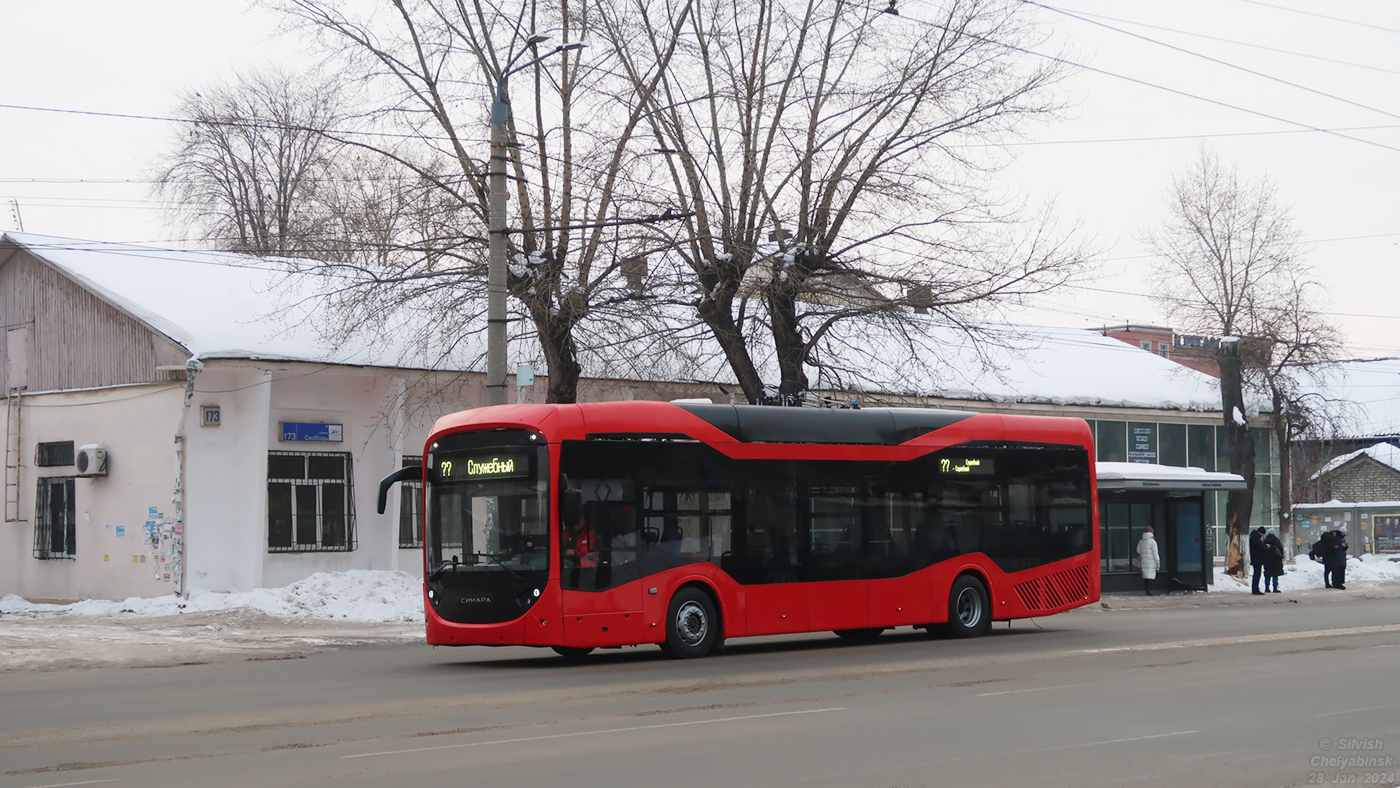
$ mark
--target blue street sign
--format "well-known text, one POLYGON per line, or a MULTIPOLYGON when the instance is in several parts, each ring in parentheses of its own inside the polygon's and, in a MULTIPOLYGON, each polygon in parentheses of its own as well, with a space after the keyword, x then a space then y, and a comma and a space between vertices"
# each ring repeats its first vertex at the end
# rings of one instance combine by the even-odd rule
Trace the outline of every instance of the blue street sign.
POLYGON ((286 442, 321 442, 338 443, 343 442, 343 424, 320 424, 312 423, 280 422, 281 434, 280 440, 286 442))

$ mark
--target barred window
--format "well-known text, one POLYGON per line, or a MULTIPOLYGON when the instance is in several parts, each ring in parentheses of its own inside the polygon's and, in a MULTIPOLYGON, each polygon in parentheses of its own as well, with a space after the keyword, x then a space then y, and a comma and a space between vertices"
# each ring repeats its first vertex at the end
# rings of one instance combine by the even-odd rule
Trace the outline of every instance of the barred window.
MULTIPOLYGON (((405 480, 400 485, 399 534, 399 547, 405 549, 423 547, 423 538, 422 534, 423 522, 421 507, 422 501, 423 483, 419 481, 405 480)), ((402 456, 402 467, 412 467, 419 466, 423 460, 420 456, 402 456)))
POLYGON ((33 557, 43 560, 76 558, 75 538, 76 534, 76 524, 74 494, 74 476, 39 478, 37 483, 34 544, 33 557))
POLYGON ((268 460, 268 552, 352 551, 356 549, 352 461, 350 453, 327 453, 271 451, 268 460))
POLYGON ((74 441, 63 441, 59 442, 44 442, 36 444, 35 459, 35 467, 57 467, 74 465, 75 455, 74 441))

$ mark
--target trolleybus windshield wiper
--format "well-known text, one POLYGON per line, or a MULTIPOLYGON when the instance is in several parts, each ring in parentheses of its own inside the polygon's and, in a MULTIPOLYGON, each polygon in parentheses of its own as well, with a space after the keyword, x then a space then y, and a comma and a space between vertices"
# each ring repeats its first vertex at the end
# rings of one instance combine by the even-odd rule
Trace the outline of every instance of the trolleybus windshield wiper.
POLYGON ((446 561, 441 562, 438 566, 429 573, 427 580, 430 582, 436 582, 439 577, 450 567, 455 575, 459 562, 457 556, 453 555, 450 563, 446 561))
POLYGON ((483 552, 476 552, 475 556, 487 558, 503 569, 516 581, 523 584, 523 578, 513 570, 504 564, 498 554, 483 552))

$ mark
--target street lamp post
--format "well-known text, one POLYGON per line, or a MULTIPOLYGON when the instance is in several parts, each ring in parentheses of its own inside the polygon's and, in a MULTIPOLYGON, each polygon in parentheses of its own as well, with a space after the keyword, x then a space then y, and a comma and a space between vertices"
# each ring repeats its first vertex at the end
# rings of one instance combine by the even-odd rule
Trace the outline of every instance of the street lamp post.
POLYGON ((495 99, 492 105, 490 155, 488 166, 488 235, 489 239, 487 337, 487 389, 489 406, 506 404, 506 339, 507 311, 506 307, 507 277, 506 248, 507 244, 506 207, 507 191, 506 172, 511 114, 506 82, 511 75, 560 52, 582 48, 582 43, 562 45, 519 66, 513 67, 516 61, 532 48, 548 38, 542 36, 532 36, 525 41, 525 47, 508 62, 497 81, 495 99))

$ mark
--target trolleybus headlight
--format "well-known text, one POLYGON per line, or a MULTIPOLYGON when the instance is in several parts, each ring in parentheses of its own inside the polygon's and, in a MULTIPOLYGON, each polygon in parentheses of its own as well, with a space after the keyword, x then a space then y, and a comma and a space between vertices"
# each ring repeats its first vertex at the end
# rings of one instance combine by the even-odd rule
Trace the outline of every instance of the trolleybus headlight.
POLYGON ((540 596, 540 591, 538 588, 533 590, 533 596, 537 598, 540 596))

